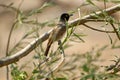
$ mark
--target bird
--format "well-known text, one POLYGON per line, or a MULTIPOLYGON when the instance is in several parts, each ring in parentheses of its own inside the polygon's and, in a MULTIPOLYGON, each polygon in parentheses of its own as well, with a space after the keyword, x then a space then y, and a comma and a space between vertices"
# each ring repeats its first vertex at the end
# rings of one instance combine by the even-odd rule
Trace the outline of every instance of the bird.
POLYGON ((57 25, 52 31, 49 36, 47 46, 45 52, 45 54, 43 55, 48 56, 49 51, 51 46, 53 42, 58 41, 63 37, 66 32, 67 24, 68 21, 70 17, 71 16, 74 14, 64 13, 62 14, 61 15, 59 21, 57 25))

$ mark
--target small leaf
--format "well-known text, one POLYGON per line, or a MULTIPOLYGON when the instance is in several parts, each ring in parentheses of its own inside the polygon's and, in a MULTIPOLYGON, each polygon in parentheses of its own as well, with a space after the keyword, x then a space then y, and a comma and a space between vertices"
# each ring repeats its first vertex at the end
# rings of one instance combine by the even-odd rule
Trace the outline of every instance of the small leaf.
POLYGON ((86 0, 87 2, 93 5, 96 5, 91 1, 93 0, 86 0))
POLYGON ((73 35, 79 39, 80 41, 85 42, 80 36, 81 36, 81 35, 73 33, 73 35))
POLYGON ((84 64, 82 67, 82 68, 85 72, 89 72, 90 69, 89 68, 87 65, 88 64, 84 64))
POLYGON ((55 78, 57 79, 53 79, 56 80, 69 80, 65 78, 55 78))

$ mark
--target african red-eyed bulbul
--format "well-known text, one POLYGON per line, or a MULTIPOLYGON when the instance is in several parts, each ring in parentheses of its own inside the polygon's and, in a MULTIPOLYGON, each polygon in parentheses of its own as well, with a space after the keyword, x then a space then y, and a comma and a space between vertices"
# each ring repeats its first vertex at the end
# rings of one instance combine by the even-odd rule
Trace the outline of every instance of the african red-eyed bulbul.
POLYGON ((70 17, 71 15, 72 17, 72 14, 64 13, 60 16, 60 19, 57 25, 52 31, 49 36, 46 50, 45 51, 45 56, 47 56, 50 48, 53 42, 56 41, 60 40, 64 35, 66 31, 67 23, 70 17))

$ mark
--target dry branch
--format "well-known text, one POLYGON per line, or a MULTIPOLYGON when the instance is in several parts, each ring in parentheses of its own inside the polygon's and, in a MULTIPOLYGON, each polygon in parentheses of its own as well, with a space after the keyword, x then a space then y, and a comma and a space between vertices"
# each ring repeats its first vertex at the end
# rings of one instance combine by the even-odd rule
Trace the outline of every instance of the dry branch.
MULTIPOLYGON (((6 65, 8 65, 15 62, 19 61, 19 60, 27 55, 38 46, 38 45, 46 40, 47 40, 48 37, 52 30, 52 28, 50 31, 42 35, 38 38, 33 41, 24 48, 15 54, 7 57, 5 57, 1 59, 0 60, 0 67, 2 67, 6 65)), ((115 13, 116 12, 120 11, 120 4, 117 5, 112 7, 104 10, 103 11, 99 11, 94 14, 94 13, 87 15, 81 18, 82 19, 78 18, 76 19, 71 21, 70 23, 69 21, 69 28, 70 28, 74 26, 80 25, 89 21, 88 19, 96 19, 95 15, 97 15, 102 16, 103 14, 103 12, 105 12, 110 15, 111 14, 115 13)))

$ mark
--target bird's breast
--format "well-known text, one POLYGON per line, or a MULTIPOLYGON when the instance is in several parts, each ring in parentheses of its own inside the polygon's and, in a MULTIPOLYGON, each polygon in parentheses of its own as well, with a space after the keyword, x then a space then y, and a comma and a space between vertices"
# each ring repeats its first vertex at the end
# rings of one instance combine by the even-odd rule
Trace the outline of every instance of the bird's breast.
POLYGON ((64 26, 60 27, 58 27, 56 38, 56 40, 60 40, 64 35, 66 31, 66 27, 64 26))

